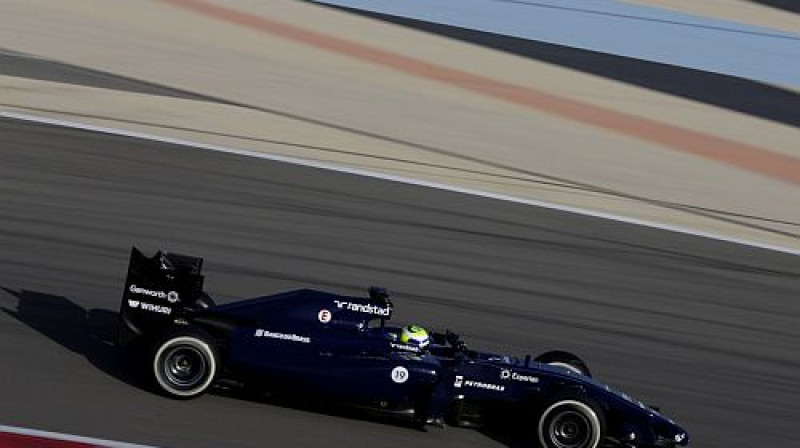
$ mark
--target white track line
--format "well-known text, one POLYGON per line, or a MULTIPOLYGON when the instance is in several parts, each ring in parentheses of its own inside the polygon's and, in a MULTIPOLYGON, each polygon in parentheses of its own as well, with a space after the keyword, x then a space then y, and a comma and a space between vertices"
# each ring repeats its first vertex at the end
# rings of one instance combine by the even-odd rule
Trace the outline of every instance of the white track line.
POLYGON ((0 433, 6 433, 27 436, 37 437, 54 440, 78 443, 80 443, 92 446, 112 448, 155 448, 151 446, 127 443, 88 437, 78 436, 60 433, 38 430, 10 426, 0 425, 0 433))
POLYGON ((187 147, 191 147, 251 157, 350 174, 453 192, 497 200, 533 206, 580 215, 688 235, 745 246, 793 255, 800 255, 800 250, 789 247, 776 245, 701 231, 685 227, 671 225, 613 214, 518 197, 423 180, 334 164, 228 147, 214 145, 126 130, 93 125, 46 117, 7 111, 0 111, 0 117, 83 130, 187 147))

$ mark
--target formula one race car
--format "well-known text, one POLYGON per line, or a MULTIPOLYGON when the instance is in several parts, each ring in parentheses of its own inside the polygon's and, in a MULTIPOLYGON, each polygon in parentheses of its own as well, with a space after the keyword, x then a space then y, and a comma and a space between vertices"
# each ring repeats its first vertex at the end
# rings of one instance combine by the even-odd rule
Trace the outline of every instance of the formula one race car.
POLYGON ((544 448, 651 447, 687 446, 688 434, 660 412, 593 379, 583 360, 561 350, 522 358, 470 350, 454 332, 429 334, 420 327, 396 327, 387 325, 394 306, 383 288, 371 288, 368 297, 349 297, 313 290, 296 290, 217 306, 203 291, 202 259, 160 252, 150 259, 133 247, 120 312, 119 345, 145 349, 148 375, 156 389, 167 396, 184 399, 199 396, 215 384, 236 382, 251 390, 277 390, 322 397, 390 413, 404 413, 420 424, 478 426, 494 421, 512 422, 537 429, 531 442, 544 448))

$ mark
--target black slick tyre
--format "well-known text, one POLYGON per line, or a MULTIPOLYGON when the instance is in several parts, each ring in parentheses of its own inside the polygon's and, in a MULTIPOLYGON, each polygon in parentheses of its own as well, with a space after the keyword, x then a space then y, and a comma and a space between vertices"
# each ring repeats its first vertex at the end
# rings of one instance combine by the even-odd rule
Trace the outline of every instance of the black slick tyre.
POLYGON ((536 357, 535 361, 557 367, 588 377, 593 377, 586 363, 576 355, 565 351, 556 350, 552 351, 546 352, 536 357))
POLYGON ((198 333, 188 332, 172 334, 162 339, 153 350, 151 358, 151 371, 154 384, 158 391, 173 398, 186 399, 197 397, 206 391, 214 382, 218 369, 218 357, 213 343, 206 337, 198 333))
POLYGON ((541 408, 536 426, 538 441, 541 448, 598 448, 604 436, 605 426, 604 416, 590 400, 578 397, 565 396, 547 401, 541 408))

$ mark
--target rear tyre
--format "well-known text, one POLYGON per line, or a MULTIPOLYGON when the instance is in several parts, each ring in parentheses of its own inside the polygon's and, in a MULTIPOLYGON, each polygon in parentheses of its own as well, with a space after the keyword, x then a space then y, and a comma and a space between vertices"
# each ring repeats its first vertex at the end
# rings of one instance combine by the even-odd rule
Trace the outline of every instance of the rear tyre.
POLYGON ((569 371, 589 377, 593 377, 586 363, 576 355, 565 351, 556 350, 547 352, 540 355, 535 359, 535 361, 553 366, 562 368, 569 371))
POLYGON ((218 365, 217 353, 212 343, 204 336, 194 333, 178 333, 165 338, 156 346, 152 358, 152 373, 155 384, 159 391, 173 398, 185 399, 197 397, 206 391, 213 382, 216 376, 218 365))
POLYGON ((605 426, 602 413, 588 400, 581 398, 570 398, 562 397, 546 403, 539 417, 537 428, 537 434, 541 448, 597 448, 600 444, 604 434, 605 426))

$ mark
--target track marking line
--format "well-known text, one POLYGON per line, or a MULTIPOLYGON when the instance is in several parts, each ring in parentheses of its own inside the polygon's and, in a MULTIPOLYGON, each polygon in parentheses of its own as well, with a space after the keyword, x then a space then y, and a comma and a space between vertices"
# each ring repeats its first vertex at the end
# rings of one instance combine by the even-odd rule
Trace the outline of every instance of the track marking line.
POLYGON ((6 118, 29 122, 132 138, 161 143, 257 158, 272 161, 342 173, 428 188, 525 205, 638 226, 693 236, 729 243, 793 255, 800 255, 800 249, 732 237, 711 232, 700 231, 687 227, 670 225, 626 216, 569 206, 548 202, 441 183, 346 166, 333 163, 316 161, 256 151, 195 142, 187 140, 128 130, 93 125, 65 120, 8 111, 0 111, 0 118, 6 118))
POLYGON ((487 97, 524 107, 582 124, 661 146, 671 150, 700 157, 795 185, 800 185, 800 158, 775 152, 762 147, 711 134, 661 122, 631 113, 619 111, 525 86, 506 82, 397 53, 261 16, 200 0, 157 0, 162 3, 203 16, 247 28, 308 46, 387 68, 421 79, 437 82, 487 97))
MULTIPOLYGON (((71 444, 82 445, 88 448, 98 448, 102 447, 111 448, 156 448, 151 446, 121 442, 103 439, 73 435, 61 433, 39 430, 10 426, 0 425, 0 446, 3 446, 3 433, 14 435, 44 439, 41 443, 33 443, 32 446, 36 446, 47 447, 45 440, 67 442, 71 444)), ((23 447, 28 445, 19 445, 23 447)), ((53 447, 58 445, 49 445, 53 447)))

